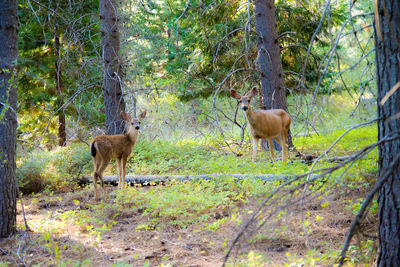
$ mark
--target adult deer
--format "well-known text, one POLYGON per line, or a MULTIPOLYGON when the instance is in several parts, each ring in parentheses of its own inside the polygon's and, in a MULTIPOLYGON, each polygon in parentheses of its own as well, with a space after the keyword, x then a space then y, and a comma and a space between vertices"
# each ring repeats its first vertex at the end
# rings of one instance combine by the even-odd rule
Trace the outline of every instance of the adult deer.
POLYGON ((250 104, 251 99, 257 94, 257 89, 253 88, 247 96, 242 96, 234 90, 230 90, 230 95, 234 98, 238 100, 241 105, 241 107, 245 112, 248 122, 251 134, 253 138, 253 152, 252 159, 254 163, 256 157, 259 139, 268 139, 270 149, 270 153, 275 163, 275 156, 273 150, 273 146, 272 137, 279 143, 282 148, 282 160, 286 162, 287 150, 287 146, 286 142, 291 122, 291 119, 288 113, 282 109, 260 110, 253 111, 250 104))
POLYGON ((143 111, 138 118, 132 119, 130 115, 124 112, 121 112, 121 116, 129 125, 128 131, 124 134, 116 135, 101 135, 96 137, 91 144, 91 153, 94 163, 94 182, 95 198, 98 199, 97 190, 97 180, 99 179, 104 195, 105 193, 103 175, 104 171, 112 158, 116 158, 119 181, 118 188, 124 188, 126 165, 127 159, 138 139, 140 124, 146 115, 146 111, 143 111))

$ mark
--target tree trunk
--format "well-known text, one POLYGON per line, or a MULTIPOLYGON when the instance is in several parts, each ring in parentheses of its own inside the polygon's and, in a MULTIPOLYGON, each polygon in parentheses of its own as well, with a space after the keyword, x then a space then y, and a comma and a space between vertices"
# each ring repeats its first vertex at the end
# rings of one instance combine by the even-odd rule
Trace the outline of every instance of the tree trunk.
MULTIPOLYGON (((285 89, 284 85, 282 63, 280 53, 280 47, 278 37, 275 6, 274 0, 254 0, 255 26, 257 34, 257 40, 259 65, 261 76, 261 83, 262 101, 263 109, 274 109, 278 108, 288 111, 287 106, 285 89)), ((288 141, 289 147, 293 147, 291 135, 289 132, 288 141)), ((281 149, 274 139, 274 147, 279 150, 281 149)))
POLYGON ((107 127, 106 134, 119 134, 124 132, 125 123, 120 115, 121 111, 125 111, 125 105, 124 98, 121 87, 121 68, 119 60, 119 48, 120 44, 118 28, 118 21, 116 0, 100 0, 100 13, 102 36, 102 46, 104 66, 103 88, 105 108, 106 126, 107 127))
POLYGON ((284 87, 282 65, 280 54, 280 49, 278 37, 275 7, 273 0, 254 0, 255 26, 258 36, 257 41, 259 57, 259 64, 261 75, 261 84, 263 96, 263 105, 265 109, 281 108, 287 111, 286 96, 284 87))
MULTIPOLYGON (((398 0, 382 0, 377 2, 378 8, 379 24, 376 25, 375 34, 376 59, 377 75, 378 97, 378 104, 380 102, 390 89, 394 87, 396 83, 400 82, 400 63, 398 57, 400 53, 400 5, 398 0)), ((400 165, 397 165, 388 179, 378 193, 379 215, 378 235, 379 239, 379 253, 377 266, 400 266, 400 169, 400 165)), ((389 120, 390 117, 400 113, 400 92, 398 89, 382 106, 378 105, 378 117, 383 119, 378 122, 378 138, 380 140, 387 136, 400 133, 400 119, 389 120)), ((381 176, 390 164, 393 158, 400 153, 400 140, 395 141, 383 144, 379 146, 379 175, 381 176)))
POLYGON ((57 106, 59 123, 58 134, 59 142, 59 146, 65 146, 66 144, 66 134, 65 115, 64 111, 62 107, 64 103, 63 101, 62 88, 61 64, 60 53, 60 44, 59 37, 57 32, 57 28, 55 26, 54 43, 55 65, 55 78, 56 82, 57 100, 57 106))
POLYGON ((7 237, 15 231, 16 219, 16 211, 17 185, 15 172, 16 164, 16 138, 17 116, 15 112, 17 105, 17 91, 14 70, 17 58, 17 28, 18 24, 17 15, 17 0, 2 0, 0 3, 0 41, 1 45, 0 54, 0 237, 7 237))

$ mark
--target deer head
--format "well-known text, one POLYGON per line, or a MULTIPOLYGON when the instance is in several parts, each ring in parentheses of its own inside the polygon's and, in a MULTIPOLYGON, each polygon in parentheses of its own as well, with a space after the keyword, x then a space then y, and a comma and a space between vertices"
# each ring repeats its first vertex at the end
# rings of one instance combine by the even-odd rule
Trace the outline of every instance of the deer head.
POLYGON ((130 132, 134 130, 139 130, 140 128, 141 121, 145 118, 146 114, 146 110, 140 114, 138 118, 132 118, 129 114, 122 111, 121 114, 122 119, 124 119, 128 124, 129 125, 128 132, 130 132))
POLYGON ((237 99, 241 107, 244 111, 248 110, 250 106, 250 102, 253 97, 257 94, 257 88, 254 87, 250 92, 246 95, 241 96, 236 90, 230 90, 230 94, 233 98, 237 99))

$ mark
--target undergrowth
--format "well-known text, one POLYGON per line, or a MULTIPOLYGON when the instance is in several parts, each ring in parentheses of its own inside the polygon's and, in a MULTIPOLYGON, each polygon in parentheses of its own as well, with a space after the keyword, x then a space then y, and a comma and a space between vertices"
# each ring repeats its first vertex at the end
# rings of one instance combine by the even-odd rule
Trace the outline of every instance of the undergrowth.
MULTIPOLYGON (((66 234, 83 239, 92 246, 96 246, 106 234, 120 226, 125 217, 139 216, 143 219, 134 226, 136 232, 171 231, 195 227, 196 231, 217 232, 225 228, 239 227, 246 215, 252 214, 253 208, 247 210, 242 207, 253 203, 258 206, 267 195, 287 180, 275 179, 267 182, 255 179, 240 180, 233 178, 231 174, 269 174, 277 176, 287 175, 291 176, 310 172, 310 165, 291 153, 290 162, 284 163, 279 160, 272 164, 269 152, 259 152, 255 163, 251 162, 251 143, 246 141, 239 149, 240 157, 228 152, 221 138, 216 137, 203 141, 184 140, 173 142, 160 140, 151 142, 141 138, 135 147, 127 167, 128 174, 226 174, 219 179, 185 181, 173 181, 161 185, 145 187, 129 187, 122 190, 115 190, 101 201, 96 203, 91 202, 92 187, 61 197, 53 194, 76 186, 76 181, 70 178, 92 175, 92 164, 88 146, 77 144, 51 151, 33 151, 19 158, 17 172, 21 188, 25 193, 44 191, 42 195, 32 196, 28 209, 34 210, 60 203, 61 208, 56 210, 44 210, 42 216, 28 222, 30 228, 42 236, 35 242, 52 256, 52 264, 60 266, 78 265, 91 266, 84 257, 80 260, 65 258, 66 249, 57 238, 66 234)), ((374 182, 378 166, 377 162, 378 152, 376 148, 363 158, 325 177, 307 185, 306 190, 315 195, 317 210, 332 208, 331 195, 338 194, 347 196, 351 193, 367 191, 374 182)), ((349 156, 377 141, 377 126, 373 125, 356 129, 345 135, 333 148, 331 152, 323 157, 313 170, 332 167, 342 162, 329 162, 325 159, 349 156)), ((346 129, 335 130, 307 136, 293 138, 296 149, 303 154, 318 156, 326 150, 346 129)), ((306 254, 302 255, 287 253, 286 258, 287 262, 306 266, 332 264, 341 248, 330 248, 328 243, 319 242, 319 250, 308 249, 306 254), (321 255, 320 250, 326 251, 321 255)), ((296 234, 301 241, 311 239, 320 240, 320 232, 315 229, 327 222, 324 216, 305 212, 303 217, 290 225, 298 228, 296 234)), ((283 209, 272 220, 276 225, 250 240, 252 244, 291 239, 288 233, 289 223, 282 222, 288 211, 283 209)), ((374 247, 371 240, 367 240, 359 246, 352 246, 350 252, 353 257, 347 262, 358 265, 370 262, 374 252, 374 247)), ((252 250, 238 257, 247 266, 259 266, 268 261, 262 253, 252 250)), ((362 200, 359 196, 341 200, 345 211, 353 215, 359 211, 362 200)), ((375 203, 369 208, 370 214, 377 215, 377 207, 375 203)), ((107 168, 106 174, 116 174, 114 167, 107 168)), ((226 249, 228 240, 224 240, 223 244, 218 244, 220 249, 226 249)), ((292 185, 296 186, 307 180, 306 176, 292 185)), ((83 254, 78 245, 75 249, 79 255, 83 254)), ((305 191, 297 190, 292 194, 300 194, 305 191)), ((284 200, 286 196, 279 196, 284 200)))
POLYGON ((139 191, 135 188, 128 188, 117 193, 115 201, 115 205, 127 205, 128 209, 139 210, 143 210, 143 216, 149 215, 150 219, 149 223, 144 225, 139 225, 137 229, 152 229, 156 227, 170 226, 178 228, 184 228, 189 225, 207 222, 212 218, 222 218, 225 214, 229 214, 230 209, 247 201, 248 197, 268 191, 270 186, 259 180, 239 180, 228 176, 220 179, 189 181, 181 182, 177 180, 160 187, 154 187, 149 190, 139 191))
POLYGON ((59 147, 56 149, 50 151, 46 150, 34 150, 25 154, 19 155, 17 162, 17 169, 16 173, 21 191, 26 194, 40 192, 46 189, 50 191, 70 190, 70 188, 76 186, 77 178, 89 173, 92 169, 91 156, 88 152, 88 146, 83 144, 72 144, 65 147, 59 147))

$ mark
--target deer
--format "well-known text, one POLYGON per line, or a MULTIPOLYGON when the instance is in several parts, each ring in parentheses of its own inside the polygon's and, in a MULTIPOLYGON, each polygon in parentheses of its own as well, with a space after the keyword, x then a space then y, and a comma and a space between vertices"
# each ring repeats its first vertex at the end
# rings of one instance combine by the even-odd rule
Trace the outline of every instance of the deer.
POLYGON ((252 161, 254 162, 256 158, 259 140, 260 139, 267 139, 268 141, 273 162, 276 162, 273 147, 272 137, 279 143, 282 148, 282 161, 285 162, 287 154, 287 146, 286 142, 290 128, 291 120, 290 116, 285 110, 281 109, 259 110, 253 111, 250 104, 251 99, 256 95, 258 91, 257 88, 253 88, 249 94, 241 96, 238 92, 232 89, 230 92, 231 97, 238 101, 247 118, 248 123, 253 142, 253 148, 252 161))
POLYGON ((125 181, 126 163, 128 158, 132 151, 132 150, 138 139, 140 126, 141 121, 146 117, 146 110, 140 114, 138 118, 132 118, 129 114, 122 111, 121 114, 122 119, 126 121, 129 126, 128 130, 125 134, 113 135, 100 135, 94 138, 90 146, 94 165, 94 183, 95 199, 98 199, 97 188, 97 181, 99 180, 104 194, 105 196, 106 192, 104 186, 103 174, 111 159, 116 158, 116 162, 117 164, 119 181, 118 185, 118 189, 124 188, 125 181))

